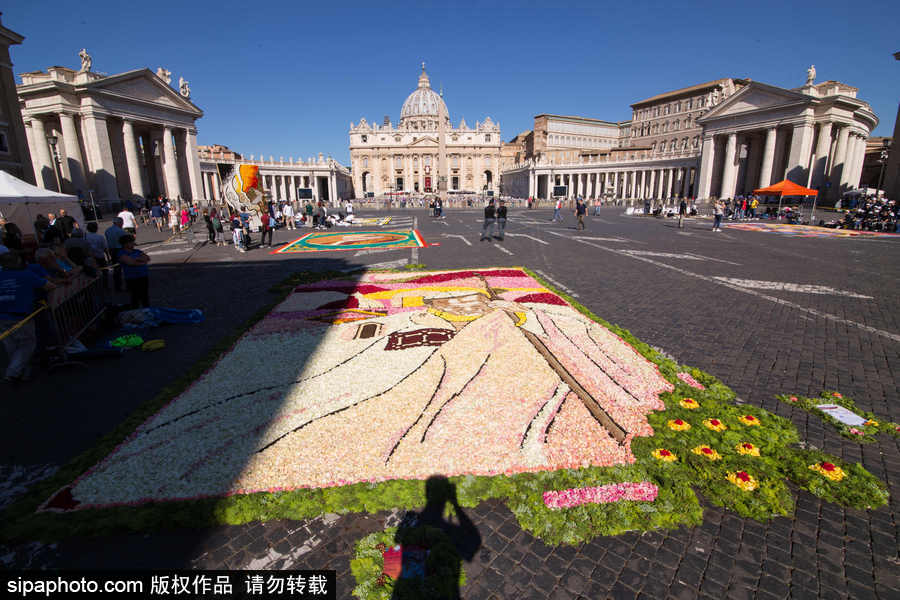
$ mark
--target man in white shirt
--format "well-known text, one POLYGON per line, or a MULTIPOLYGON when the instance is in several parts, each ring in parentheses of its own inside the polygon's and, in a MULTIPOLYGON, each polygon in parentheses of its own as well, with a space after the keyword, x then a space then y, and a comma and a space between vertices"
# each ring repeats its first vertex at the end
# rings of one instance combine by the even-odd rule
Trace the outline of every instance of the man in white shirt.
POLYGON ((296 227, 294 217, 294 210, 292 205, 290 202, 286 202, 282 210, 282 213, 284 217, 287 230, 288 229, 295 229, 296 227))
POLYGON ((136 233, 137 223, 134 214, 126 207, 116 216, 122 220, 122 229, 133 235, 136 233))
POLYGON ((347 199, 346 206, 346 220, 351 221, 352 221, 354 216, 353 213, 353 206, 351 201, 347 199))

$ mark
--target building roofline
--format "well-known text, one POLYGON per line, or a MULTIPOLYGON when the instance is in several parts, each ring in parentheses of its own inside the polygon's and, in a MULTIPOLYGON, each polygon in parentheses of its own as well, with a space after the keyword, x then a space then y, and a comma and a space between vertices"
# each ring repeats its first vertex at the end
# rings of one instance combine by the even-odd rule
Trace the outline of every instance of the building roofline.
POLYGON ((640 106, 667 98, 673 98, 680 95, 690 94, 701 90, 715 87, 730 79, 736 83, 744 84, 750 80, 738 78, 721 78, 715 80, 663 93, 641 100, 630 105, 633 109, 640 106))
POLYGON ((600 123, 613 126, 619 123, 600 119, 570 115, 562 115, 547 113, 542 113, 534 116, 535 119, 542 117, 547 117, 577 121, 587 121, 595 123, 600 123))

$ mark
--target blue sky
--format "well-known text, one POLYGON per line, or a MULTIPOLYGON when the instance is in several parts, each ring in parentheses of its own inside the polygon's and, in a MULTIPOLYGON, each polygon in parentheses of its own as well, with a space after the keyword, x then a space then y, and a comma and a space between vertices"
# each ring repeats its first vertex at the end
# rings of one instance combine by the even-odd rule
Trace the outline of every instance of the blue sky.
POLYGON ((243 154, 307 157, 322 152, 348 163, 348 126, 362 117, 380 122, 386 114, 396 123, 403 100, 416 86, 420 62, 424 60, 434 88, 442 85, 454 125, 464 116, 470 125, 489 116, 501 124, 504 140, 532 127, 534 115, 546 112, 618 120, 631 118, 629 104, 662 92, 726 76, 745 77, 789 88, 803 84, 808 65, 815 63, 819 81, 835 79, 860 88, 859 97, 869 102, 881 121, 873 135, 891 135, 900 97, 900 63, 891 56, 899 50, 900 3, 883 1, 716 2, 409 2, 174 2, 66 1, 20 0, 3 9, 3 25, 27 37, 23 45, 10 48, 16 74, 55 65, 79 67, 78 51, 85 46, 93 58, 93 70, 112 74, 136 68, 163 66, 190 81, 193 101, 206 113, 198 122, 200 144, 222 143, 243 154))

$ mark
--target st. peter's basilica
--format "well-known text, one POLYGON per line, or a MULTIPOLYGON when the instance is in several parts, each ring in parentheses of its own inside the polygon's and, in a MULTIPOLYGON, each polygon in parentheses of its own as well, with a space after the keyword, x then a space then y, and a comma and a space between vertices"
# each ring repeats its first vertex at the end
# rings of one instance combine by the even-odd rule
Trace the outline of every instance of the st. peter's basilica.
POLYGON ((500 126, 488 117, 471 127, 462 118, 456 128, 452 126, 448 109, 441 94, 432 89, 423 63, 417 87, 406 99, 401 108, 399 125, 393 125, 387 116, 381 125, 361 119, 358 125, 350 124, 350 151, 354 190, 357 196, 381 195, 393 192, 405 193, 430 193, 439 191, 480 193, 488 191, 499 193, 500 156, 502 144, 500 126))

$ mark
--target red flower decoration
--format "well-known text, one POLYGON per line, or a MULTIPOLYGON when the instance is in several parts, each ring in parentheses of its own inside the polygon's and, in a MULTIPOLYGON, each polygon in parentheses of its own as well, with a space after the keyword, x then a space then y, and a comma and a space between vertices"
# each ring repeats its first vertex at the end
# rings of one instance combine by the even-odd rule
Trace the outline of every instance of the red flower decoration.
POLYGON ((833 396, 838 398, 842 398, 842 395, 839 393, 834 391, 833 396))
POLYGON ((671 452, 665 449, 661 449, 660 448, 659 453, 661 456, 670 456, 671 454, 671 452))
POLYGON ((749 443, 744 443, 743 442, 742 447, 746 449, 751 449, 753 448, 753 444, 749 443))
POLYGON ((790 399, 791 402, 797 402, 798 400, 799 399, 795 396, 791 396, 790 399))
POLYGON ((745 482, 749 481, 750 477, 745 471, 740 471, 735 473, 735 476, 740 479, 740 480, 745 482))
POLYGON ((684 421, 679 418, 674 420, 675 424, 680 425, 684 424, 684 421))
POLYGON ((827 471, 834 471, 835 469, 835 465, 829 462, 822 462, 821 465, 822 468, 827 471))
POLYGON ((712 449, 708 447, 704 447, 702 450, 702 452, 706 454, 710 454, 712 453, 712 449))
POLYGON ((721 422, 717 419, 710 419, 710 424, 712 424, 714 426, 718 426, 720 423, 721 422))

